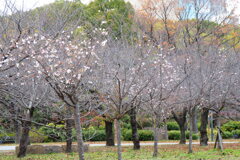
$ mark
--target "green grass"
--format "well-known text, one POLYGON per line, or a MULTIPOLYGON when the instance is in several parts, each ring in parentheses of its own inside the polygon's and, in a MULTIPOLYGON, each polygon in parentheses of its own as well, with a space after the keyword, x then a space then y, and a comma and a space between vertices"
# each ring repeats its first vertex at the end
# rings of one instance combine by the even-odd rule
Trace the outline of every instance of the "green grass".
MULTIPOLYGON (((156 160, 160 159, 169 160, 191 160, 189 159, 204 160, 210 159, 213 160, 220 160, 218 159, 225 160, 240 160, 240 144, 236 144, 232 145, 228 145, 224 147, 231 149, 226 149, 222 152, 217 150, 212 149, 213 146, 211 145, 207 147, 199 147, 198 145, 194 145, 194 153, 190 154, 187 154, 187 145, 177 145, 159 146, 159 157, 155 158, 152 158, 152 146, 147 147, 145 146, 141 148, 141 150, 136 151, 129 147, 123 147, 123 160, 156 160)), ((85 154, 86 160, 113 160, 117 159, 116 147, 91 147, 89 152, 85 154)), ((73 153, 67 154, 62 153, 60 154, 52 154, 32 155, 28 155, 24 158, 20 160, 77 160, 78 158, 77 154, 73 153)), ((15 160, 17 159, 14 153, 0 153, 0 160, 15 160)))
POLYGON ((227 149, 222 152, 217 150, 212 150, 214 149, 207 151, 203 151, 192 153, 194 154, 189 154, 183 153, 179 155, 179 158, 186 159, 199 159, 197 160, 204 159, 214 159, 214 160, 218 159, 222 159, 233 160, 240 159, 240 151, 235 149, 227 149))

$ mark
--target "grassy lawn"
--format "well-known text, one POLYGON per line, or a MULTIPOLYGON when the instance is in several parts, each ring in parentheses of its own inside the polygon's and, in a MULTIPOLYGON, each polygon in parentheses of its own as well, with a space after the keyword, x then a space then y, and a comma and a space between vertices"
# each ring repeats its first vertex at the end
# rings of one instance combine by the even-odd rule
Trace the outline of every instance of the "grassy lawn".
MULTIPOLYGON (((213 149, 213 144, 206 147, 201 147, 198 145, 193 145, 194 153, 192 154, 187 154, 187 145, 171 145, 159 146, 159 158, 152 158, 152 146, 146 146, 142 147, 140 151, 135 151, 130 147, 123 147, 123 160, 153 160, 162 159, 171 160, 178 159, 182 160, 193 159, 212 159, 214 160, 219 159, 226 160, 224 159, 231 160, 235 160, 240 159, 240 144, 224 144, 225 151, 221 152, 213 149)), ((117 158, 116 147, 90 147, 90 151, 85 154, 86 160, 113 160, 117 158)), ((61 153, 63 154, 56 154, 34 155, 29 155, 21 160, 77 160, 78 158, 76 153, 67 154, 61 153)), ((15 160, 17 159, 13 152, 6 153, 0 153, 0 160, 15 160)))

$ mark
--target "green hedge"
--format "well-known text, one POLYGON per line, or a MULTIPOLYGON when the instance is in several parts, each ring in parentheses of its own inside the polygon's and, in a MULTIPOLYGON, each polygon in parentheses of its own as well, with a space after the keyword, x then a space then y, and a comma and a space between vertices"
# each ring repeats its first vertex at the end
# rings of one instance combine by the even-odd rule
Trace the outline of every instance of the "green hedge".
MULTIPOLYGON (((138 130, 139 138, 140 141, 149 141, 153 140, 153 131, 149 130, 138 130)), ((124 130, 122 134, 123 138, 123 140, 127 141, 131 141, 132 139, 132 130, 124 130)))
MULTIPOLYGON (((57 128, 42 127, 36 132, 38 132, 44 135, 45 136, 42 136, 36 133, 30 132, 30 137, 32 142, 58 142, 65 141, 66 139, 65 126, 63 125, 59 125, 49 124, 48 126, 52 127, 56 127, 57 128)), ((222 135, 224 139, 233 138, 240 138, 240 122, 236 121, 228 121, 230 122, 224 124, 222 127, 224 134, 222 135)), ((102 129, 100 130, 95 129, 90 127, 91 128, 85 129, 83 131, 83 136, 84 140, 91 141, 105 141, 106 137, 105 130, 102 129)), ((179 128, 176 122, 169 122, 167 123, 168 131, 169 129, 168 134, 169 140, 179 140, 180 138, 180 133, 179 128)), ((154 139, 153 132, 152 130, 138 130, 139 137, 140 141, 150 141, 154 139)), ((123 129, 122 132, 122 139, 126 141, 131 141, 132 139, 132 134, 131 129, 123 129)), ((74 128, 73 131, 73 140, 76 140, 76 132, 74 128)), ((199 138, 198 134, 193 134, 193 139, 195 140, 199 138)), ((186 131, 186 137, 188 140, 189 136, 189 132, 187 131, 186 131)), ((7 136, 4 134, 0 134, 0 138, 7 136)), ((9 132, 8 136, 12 137, 15 135, 10 133, 9 132)))
MULTIPOLYGON (((42 142, 59 142, 66 141, 66 133, 65 126, 63 125, 55 125, 50 123, 48 126, 53 127, 55 127, 56 128, 42 127, 37 131, 45 135, 44 138, 44 140, 41 139, 42 137, 38 135, 35 134, 36 137, 42 142)), ((95 130, 94 128, 91 128, 87 129, 83 129, 83 139, 87 141, 105 141, 105 139, 106 135, 104 130, 95 130)), ((75 129, 72 129, 73 135, 73 137, 72 137, 75 142, 76 139, 76 133, 75 129)), ((34 139, 34 137, 31 138, 34 139)))
MULTIPOLYGON (((105 131, 106 130, 86 130, 84 131, 83 132, 83 136, 84 140, 91 141, 105 141, 106 136, 105 131)), ((140 141, 149 141, 153 140, 153 131, 149 130, 138 130, 139 138, 140 141)), ((122 133, 122 139, 126 141, 131 141, 132 139, 132 130, 123 130, 122 133)))
POLYGON ((233 133, 228 131, 224 131, 222 135, 222 138, 225 139, 229 139, 233 138, 233 133))
POLYGON ((87 130, 83 131, 83 139, 86 141, 105 141, 106 139, 106 137, 105 130, 87 130))
POLYGON ((35 132, 31 131, 29 132, 30 142, 33 143, 42 143, 48 141, 49 141, 48 138, 48 136, 44 135, 43 134, 43 133, 38 132, 40 131, 35 132))
MULTIPOLYGON (((169 130, 168 135, 169 140, 180 140, 180 131, 170 131, 169 130)), ((197 140, 199 138, 197 134, 193 134, 192 136, 193 140, 197 140)), ((186 139, 189 139, 189 131, 186 131, 186 139)))
POLYGON ((180 132, 178 131, 168 131, 168 136, 169 140, 179 140, 180 138, 180 132))
MULTIPOLYGON (((153 131, 149 130, 138 130, 139 138, 140 141, 151 141, 155 138, 154 137, 153 131)), ((172 130, 173 131, 168 131, 168 136, 169 140, 180 140, 180 131, 172 130)), ((123 139, 126 141, 131 141, 132 139, 132 134, 131 130, 127 130, 123 132, 123 139)), ((193 140, 196 140, 200 137, 196 134, 192 134, 193 140)), ((189 139, 189 131, 187 131, 186 134, 186 138, 189 139)))
POLYGON ((179 124, 178 126, 177 122, 167 122, 167 127, 168 131, 175 130, 179 130, 179 124))
POLYGON ((230 121, 226 123, 221 127, 223 131, 226 131, 231 132, 235 130, 239 130, 240 128, 240 121, 230 121))
MULTIPOLYGON (((38 130, 37 133, 30 131, 30 138, 31 142, 39 142, 37 143, 44 142, 55 142, 64 141, 66 140, 65 133, 61 132, 54 131, 50 131, 53 129, 49 128, 48 129, 44 128, 45 129, 38 130), (46 134, 50 134, 52 136, 50 136, 46 134), (46 131, 45 133, 41 131, 46 131), (57 137, 58 138, 53 138, 53 137, 57 137)), ((106 137, 105 130, 98 130, 87 129, 83 130, 83 137, 85 141, 105 141, 106 137)), ((138 130, 139 138, 140 141, 151 141, 154 139, 154 135, 152 130, 138 130)), ((240 138, 240 130, 233 130, 232 132, 226 131, 222 134, 223 139, 236 138, 240 138)), ((180 131, 174 130, 170 131, 168 131, 168 134, 169 140, 180 140, 180 131)), ((132 130, 128 130, 124 129, 126 130, 122 130, 122 140, 129 141, 133 140, 132 139, 132 130)), ((76 138, 76 132, 74 128, 73 130, 73 139, 75 142, 76 138)), ((193 134, 193 140, 196 140, 200 137, 196 134, 193 134)), ((7 135, 14 138, 14 133, 8 133, 7 135)), ((0 134, 0 139, 7 136, 6 135, 6 134, 0 134)), ((186 131, 186 137, 188 140, 189 136, 189 131, 186 131)))
POLYGON ((15 138, 15 133, 0 133, 0 139, 3 139, 7 137, 14 138, 15 138))
POLYGON ((141 122, 141 127, 144 128, 149 127, 153 127, 153 125, 151 121, 150 120, 146 120, 141 122))
POLYGON ((232 131, 233 137, 234 138, 240 138, 240 130, 239 129, 237 130, 232 131))
POLYGON ((122 131, 123 140, 127 141, 131 141, 132 139, 132 131, 130 130, 125 130, 127 129, 123 130, 122 131))
MULTIPOLYGON (((192 138, 193 140, 197 140, 199 138, 198 134, 192 134, 192 138)), ((186 139, 189 139, 189 131, 186 131, 186 139)))
POLYGON ((139 140, 142 141, 150 141, 154 139, 154 134, 152 130, 139 130, 138 132, 139 136, 139 140))
POLYGON ((61 142, 66 140, 65 131, 65 126, 63 125, 55 125, 52 123, 51 123, 46 126, 41 127, 37 132, 44 134, 46 136, 47 136, 44 140, 44 142, 61 142))

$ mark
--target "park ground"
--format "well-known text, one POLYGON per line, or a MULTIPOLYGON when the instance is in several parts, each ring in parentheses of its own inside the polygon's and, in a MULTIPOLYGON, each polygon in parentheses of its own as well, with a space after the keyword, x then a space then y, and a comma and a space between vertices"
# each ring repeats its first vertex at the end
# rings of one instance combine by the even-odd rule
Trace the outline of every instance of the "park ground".
MULTIPOLYGON (((199 160, 240 160, 240 143, 234 143, 232 144, 224 144, 224 151, 220 151, 213 148, 213 143, 205 147, 201 147, 197 144, 193 146, 194 153, 190 154, 187 153, 188 145, 163 145, 159 146, 159 158, 152 158, 152 146, 145 146, 141 147, 141 150, 133 150, 131 146, 123 146, 123 160, 156 160, 160 159, 171 160, 177 159, 184 160, 192 159, 199 160)), ((86 160, 113 160, 117 159, 117 147, 90 147, 89 152, 85 153, 86 160)), ((75 153, 66 154, 62 153, 61 154, 52 154, 32 155, 28 155, 25 157, 20 160, 77 160, 78 158, 77 154, 75 153)), ((0 160, 15 160, 17 159, 14 152, 0 152, 0 160)))

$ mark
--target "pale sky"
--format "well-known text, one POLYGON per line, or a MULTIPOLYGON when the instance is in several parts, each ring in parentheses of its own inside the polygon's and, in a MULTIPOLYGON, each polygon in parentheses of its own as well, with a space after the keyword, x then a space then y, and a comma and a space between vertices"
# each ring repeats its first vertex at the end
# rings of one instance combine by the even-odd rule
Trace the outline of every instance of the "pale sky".
MULTIPOLYGON (((56 0, 10 0, 10 1, 11 3, 9 4, 14 4, 15 4, 15 5, 18 9, 22 8, 23 10, 27 10, 41 6, 47 4, 54 2, 56 0)), ((3 6, 7 3, 5 3, 6 0, 0 0, 0 5, 1 9, 5 7, 3 6)), ((7 0, 8 2, 9 0, 7 0)))

